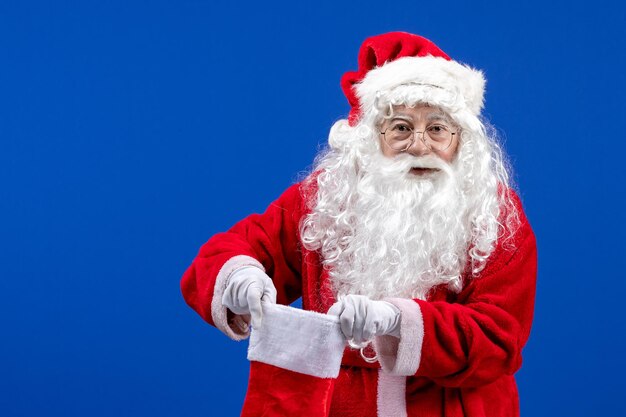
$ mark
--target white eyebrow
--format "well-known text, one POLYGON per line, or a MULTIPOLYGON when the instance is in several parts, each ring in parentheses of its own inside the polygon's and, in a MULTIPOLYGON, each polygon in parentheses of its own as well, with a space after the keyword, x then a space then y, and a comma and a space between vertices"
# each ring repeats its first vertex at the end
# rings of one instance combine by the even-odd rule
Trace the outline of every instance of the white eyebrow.
POLYGON ((413 120, 410 116, 406 116, 401 114, 396 114, 391 117, 390 120, 401 119, 412 123, 413 121, 413 120))
POLYGON ((427 121, 437 120, 441 120, 451 125, 451 121, 449 117, 444 113, 439 112, 437 113, 432 113, 427 116, 427 121))
MULTIPOLYGON (((426 121, 430 122, 434 120, 440 120, 445 122, 448 124, 453 124, 449 116, 442 112, 436 112, 434 113, 427 114, 426 121)), ((395 114, 389 119, 391 120, 400 119, 405 120, 412 123, 414 122, 411 116, 401 114, 395 114)))

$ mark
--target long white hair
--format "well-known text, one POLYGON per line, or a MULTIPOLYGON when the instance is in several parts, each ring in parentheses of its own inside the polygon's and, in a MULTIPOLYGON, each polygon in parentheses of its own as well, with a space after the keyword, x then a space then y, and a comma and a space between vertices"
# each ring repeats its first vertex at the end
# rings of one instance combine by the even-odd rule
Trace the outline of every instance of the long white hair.
POLYGON ((519 218, 507 189, 511 186, 508 166, 504 159, 493 128, 467 112, 446 106, 437 106, 450 115, 460 129, 459 147, 453 162, 449 165, 438 158, 426 158, 427 163, 440 169, 440 176, 418 180, 407 173, 411 166, 423 163, 424 159, 402 155, 393 159, 382 156, 377 127, 396 105, 414 106, 419 103, 433 105, 421 95, 418 99, 410 96, 412 90, 401 90, 390 97, 382 97, 374 111, 364 115, 356 126, 350 126, 346 119, 336 122, 329 133, 329 148, 319 154, 314 165, 313 172, 304 183, 315 193, 305 191, 309 213, 300 223, 302 243, 307 250, 319 251, 324 266, 328 271, 333 291, 338 296, 354 292, 378 299, 387 296, 426 298, 430 289, 443 283, 456 293, 463 287, 462 276, 477 276, 484 268, 498 241, 507 242, 519 224, 519 218))

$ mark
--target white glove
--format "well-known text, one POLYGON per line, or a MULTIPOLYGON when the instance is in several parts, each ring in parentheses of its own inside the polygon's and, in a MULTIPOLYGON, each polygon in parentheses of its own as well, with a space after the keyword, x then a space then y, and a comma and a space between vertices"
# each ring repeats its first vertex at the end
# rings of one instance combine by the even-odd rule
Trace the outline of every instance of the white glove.
POLYGON ((262 320, 262 314, 261 301, 267 302, 276 303, 277 291, 270 277, 265 274, 262 270, 253 266, 238 269, 230 275, 227 285, 222 298, 222 304, 236 314, 250 314, 253 328, 260 328, 262 320))
POLYGON ((399 309, 392 304, 385 301, 374 301, 365 296, 357 295, 347 295, 331 306, 327 314, 332 315, 337 315, 339 318, 342 332, 351 345, 364 345, 376 336, 389 335, 400 337, 400 322, 401 314, 399 309))

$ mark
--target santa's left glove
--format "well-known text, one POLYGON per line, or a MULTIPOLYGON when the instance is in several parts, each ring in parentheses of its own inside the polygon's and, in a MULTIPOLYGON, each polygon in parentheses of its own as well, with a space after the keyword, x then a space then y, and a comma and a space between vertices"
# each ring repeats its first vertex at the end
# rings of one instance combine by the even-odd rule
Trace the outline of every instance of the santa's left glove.
POLYGON ((357 295, 347 295, 331 306, 327 314, 332 315, 337 315, 340 320, 341 329, 347 341, 352 345, 362 345, 370 341, 376 336, 391 335, 396 337, 400 337, 400 329, 401 313, 399 309, 389 302, 372 300, 365 296, 357 295))
POLYGON ((222 300, 222 304, 236 314, 245 315, 250 313, 251 319, 251 323, 254 328, 260 328, 263 315, 261 305, 261 301, 265 302, 276 303, 277 291, 270 277, 266 275, 264 271, 256 267, 249 266, 238 269, 229 276, 226 288, 223 294, 222 300))

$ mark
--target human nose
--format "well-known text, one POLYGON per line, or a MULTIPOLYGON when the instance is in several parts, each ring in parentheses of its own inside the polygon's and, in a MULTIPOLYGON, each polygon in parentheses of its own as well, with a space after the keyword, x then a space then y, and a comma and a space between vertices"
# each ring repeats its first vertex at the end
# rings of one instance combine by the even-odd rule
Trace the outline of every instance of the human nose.
POLYGON ((424 136, 424 132, 415 131, 413 141, 410 145, 406 150, 406 152, 414 156, 419 156, 424 155, 430 153, 431 149, 427 144, 424 136))

